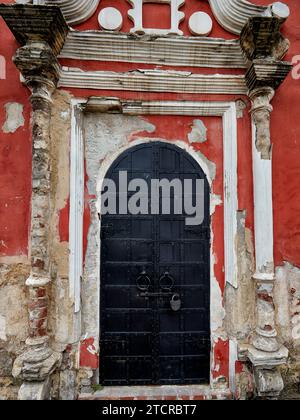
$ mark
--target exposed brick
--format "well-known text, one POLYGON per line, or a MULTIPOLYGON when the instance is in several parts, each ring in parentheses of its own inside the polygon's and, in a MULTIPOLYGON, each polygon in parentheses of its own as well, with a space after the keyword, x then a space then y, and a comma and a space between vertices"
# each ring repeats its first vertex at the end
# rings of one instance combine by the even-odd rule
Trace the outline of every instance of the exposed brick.
POLYGON ((45 298, 41 298, 39 299, 35 299, 30 302, 28 306, 29 308, 29 310, 34 310, 40 308, 46 307, 47 305, 47 299, 45 298))
POLYGON ((46 295, 46 288, 42 287, 37 287, 39 288, 30 288, 29 293, 30 291, 30 299, 34 300, 35 299, 40 298, 44 298, 46 295))

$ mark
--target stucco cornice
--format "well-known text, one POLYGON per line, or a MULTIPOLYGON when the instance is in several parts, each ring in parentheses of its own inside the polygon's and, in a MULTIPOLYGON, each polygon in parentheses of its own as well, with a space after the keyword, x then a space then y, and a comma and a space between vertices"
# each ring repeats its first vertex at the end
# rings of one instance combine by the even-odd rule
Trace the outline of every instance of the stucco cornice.
MULTIPOLYGON (((279 17, 284 20, 289 17, 289 10, 288 6, 280 2, 276 2, 268 6, 262 6, 256 5, 246 0, 209 0, 210 5, 213 13, 221 26, 228 31, 235 34, 239 34, 247 21, 251 17, 260 15, 267 16, 274 16, 279 17)), ((43 4, 48 5, 55 5, 60 7, 68 24, 75 25, 83 22, 90 18, 96 10, 99 4, 100 0, 21 0, 16 0, 16 3, 31 3, 39 5, 43 4)))

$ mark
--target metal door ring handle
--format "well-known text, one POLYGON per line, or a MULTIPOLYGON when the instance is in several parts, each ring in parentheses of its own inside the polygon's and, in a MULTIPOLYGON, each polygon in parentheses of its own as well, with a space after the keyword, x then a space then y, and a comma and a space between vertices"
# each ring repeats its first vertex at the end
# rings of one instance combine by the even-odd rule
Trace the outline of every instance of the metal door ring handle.
POLYGON ((138 289, 143 292, 147 292, 149 289, 151 285, 151 281, 150 277, 145 273, 147 272, 144 272, 137 278, 136 283, 138 289))
POLYGON ((169 291, 173 289, 175 283, 175 279, 168 273, 170 272, 165 272, 160 278, 159 284, 160 282, 160 288, 163 290, 169 291))

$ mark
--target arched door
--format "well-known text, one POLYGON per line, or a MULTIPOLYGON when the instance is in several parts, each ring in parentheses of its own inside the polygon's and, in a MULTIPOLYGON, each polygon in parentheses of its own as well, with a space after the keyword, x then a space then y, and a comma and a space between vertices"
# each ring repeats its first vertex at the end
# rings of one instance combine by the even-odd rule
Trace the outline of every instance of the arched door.
MULTIPOLYGON (((154 142, 133 147, 121 155, 114 163, 105 177, 116 182, 116 198, 120 198, 120 171, 127 176, 126 186, 132 179, 144 179, 149 187, 149 214, 126 214, 118 203, 115 214, 102 215, 101 243, 100 374, 101 384, 106 385, 135 385, 200 384, 209 382, 210 360, 210 191, 208 182, 204 173, 195 160, 185 151, 175 146, 160 142, 154 142), (201 225, 186 225, 186 213, 179 214, 172 203, 170 214, 162 214, 161 209, 158 214, 151 214, 151 183, 154 179, 183 180, 204 180, 204 220, 201 225)), ((172 189, 171 201, 175 203, 178 198, 172 189)), ((195 181, 191 195, 196 199, 195 181)), ((129 201, 134 193, 130 191, 125 199, 129 201)), ((160 200, 164 194, 161 190, 160 200)))

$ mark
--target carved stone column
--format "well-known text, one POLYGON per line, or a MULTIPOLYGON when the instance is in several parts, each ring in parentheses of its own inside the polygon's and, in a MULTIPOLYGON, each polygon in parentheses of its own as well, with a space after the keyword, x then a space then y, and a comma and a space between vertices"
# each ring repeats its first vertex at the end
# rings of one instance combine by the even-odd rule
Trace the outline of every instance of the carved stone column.
POLYGON ((275 320, 275 308, 273 296, 275 277, 274 259, 273 220, 272 173, 272 147, 270 127, 273 108, 271 102, 275 94, 275 90, 283 81, 291 69, 291 65, 280 60, 287 51, 289 44, 280 34, 280 30, 283 20, 275 17, 255 17, 250 19, 241 34, 241 45, 249 63, 246 80, 252 105, 251 111, 253 126, 253 165, 255 233, 256 269, 253 279, 256 285, 256 327, 250 345, 246 350, 246 356, 252 363, 254 367, 254 374, 258 397, 277 398, 283 389, 283 381, 278 366, 286 363, 289 351, 279 343, 275 320))
POLYGON ((28 287, 29 336, 26 342, 27 346, 26 352, 16 359, 13 369, 13 375, 23 381, 19 394, 19 399, 44 399, 48 397, 50 376, 61 362, 61 355, 52 351, 49 345, 49 338, 47 333, 48 311, 48 292, 47 287, 51 280, 51 265, 49 247, 50 202, 51 184, 50 126, 52 95, 56 88, 59 77, 60 68, 57 60, 57 56, 63 46, 68 29, 63 17, 59 8, 54 7, 13 5, 15 6, 0 6, 0 13, 10 28, 15 37, 23 46, 17 50, 14 61, 31 93, 30 99, 32 107, 32 200, 30 247, 31 263, 31 274, 26 283, 28 287))

